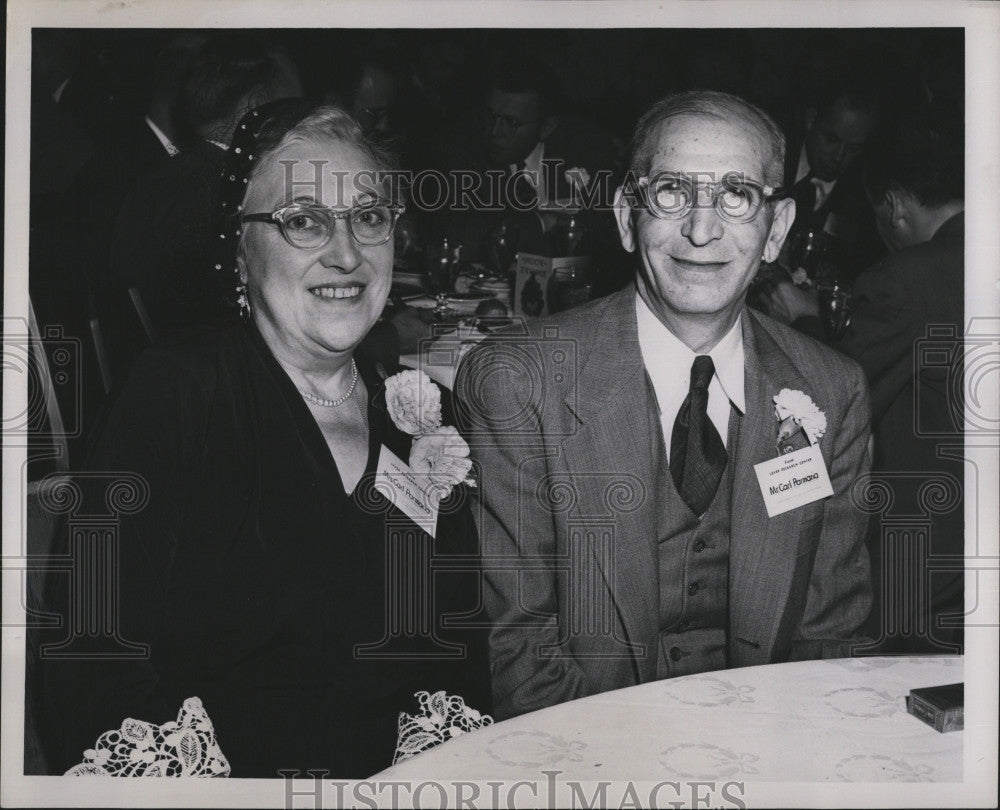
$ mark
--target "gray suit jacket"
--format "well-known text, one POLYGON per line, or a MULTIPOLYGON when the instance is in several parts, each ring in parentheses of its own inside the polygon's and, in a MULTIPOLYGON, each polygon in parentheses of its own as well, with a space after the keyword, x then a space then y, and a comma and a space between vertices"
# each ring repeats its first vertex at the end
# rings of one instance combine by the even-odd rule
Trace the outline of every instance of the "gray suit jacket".
MULTIPOLYGON (((479 467, 486 606, 491 622, 491 659, 496 715, 503 718, 576 698, 655 679, 658 641, 657 475, 664 451, 655 398, 639 352, 635 314, 635 289, 631 285, 619 293, 528 326, 531 334, 496 337, 468 354, 456 381, 460 417, 479 467)), ((730 667, 849 654, 849 645, 871 607, 870 567, 864 541, 867 516, 851 502, 852 483, 868 470, 869 394, 860 367, 832 350, 748 309, 743 316, 746 375, 746 409, 736 450, 730 549, 728 652, 730 667), (820 443, 835 495, 769 519, 752 465, 777 456, 773 396, 782 388, 805 391, 826 414, 829 428, 820 443)))

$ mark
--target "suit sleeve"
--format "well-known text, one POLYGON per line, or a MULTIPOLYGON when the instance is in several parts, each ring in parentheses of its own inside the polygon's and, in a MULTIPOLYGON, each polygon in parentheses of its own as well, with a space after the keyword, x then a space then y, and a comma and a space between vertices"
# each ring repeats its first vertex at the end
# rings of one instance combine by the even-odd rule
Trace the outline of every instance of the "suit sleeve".
POLYGON ((492 626, 489 637, 491 671, 495 714, 499 720, 586 695, 585 673, 572 658, 545 655, 545 646, 559 643, 557 584, 553 558, 556 551, 554 519, 537 495, 537 485, 547 473, 547 456, 538 399, 525 392, 501 354, 492 352, 490 346, 483 346, 468 355, 457 376, 456 393, 459 400, 459 421, 468 438, 478 470, 485 607, 492 626))
POLYGON ((820 535, 807 588, 805 608, 792 639, 791 660, 842 657, 850 657, 852 644, 860 642, 858 631, 872 608, 871 570, 866 538, 869 516, 854 503, 851 490, 858 478, 870 471, 869 443, 870 433, 870 411, 868 389, 860 368, 851 363, 851 376, 846 382, 849 393, 838 416, 839 428, 833 438, 829 468, 834 495, 825 502, 820 535))
POLYGON ((851 325, 845 337, 834 347, 861 364, 871 388, 871 405, 873 422, 878 423, 900 391, 912 378, 911 363, 904 360, 913 354, 914 342, 919 333, 914 327, 912 310, 907 306, 907 292, 898 285, 892 284, 881 272, 864 274, 856 281, 851 325))

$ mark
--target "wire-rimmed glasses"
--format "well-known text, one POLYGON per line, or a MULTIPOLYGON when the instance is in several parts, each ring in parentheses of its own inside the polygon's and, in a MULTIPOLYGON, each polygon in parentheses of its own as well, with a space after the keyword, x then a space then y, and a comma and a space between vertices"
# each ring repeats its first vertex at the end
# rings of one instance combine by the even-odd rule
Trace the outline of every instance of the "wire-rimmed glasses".
POLYGON ((314 203, 289 205, 268 213, 254 213, 242 215, 242 222, 262 222, 278 226, 285 240, 294 247, 305 249, 315 249, 325 246, 332 237, 337 219, 345 220, 352 238, 360 245, 375 246, 385 244, 391 237, 399 217, 405 211, 403 206, 380 202, 373 202, 341 211, 314 203))
POLYGON ((695 207, 713 207, 721 218, 729 222, 744 223, 753 221, 766 201, 783 197, 783 189, 763 184, 749 179, 741 172, 727 172, 719 181, 704 181, 694 175, 683 172, 662 172, 652 177, 646 176, 637 179, 642 205, 655 217, 662 219, 675 219, 684 217, 695 207))

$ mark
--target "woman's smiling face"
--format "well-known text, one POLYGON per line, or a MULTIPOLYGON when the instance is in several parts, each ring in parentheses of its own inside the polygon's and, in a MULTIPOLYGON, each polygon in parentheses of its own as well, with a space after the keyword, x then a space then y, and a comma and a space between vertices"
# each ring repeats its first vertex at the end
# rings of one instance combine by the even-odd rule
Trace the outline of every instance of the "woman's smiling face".
MULTIPOLYGON (((374 246, 359 244, 351 234, 346 219, 335 219, 330 240, 318 248, 304 249, 290 245, 275 223, 245 222, 239 262, 241 276, 246 280, 253 319, 272 351, 298 365, 320 362, 331 353, 349 353, 361 341, 382 313, 390 288, 393 262, 393 240, 374 246)), ((273 211, 293 203, 316 204, 342 211, 372 201, 372 179, 377 169, 360 149, 341 141, 296 140, 268 158, 268 164, 251 183, 243 208, 247 214, 273 211)))

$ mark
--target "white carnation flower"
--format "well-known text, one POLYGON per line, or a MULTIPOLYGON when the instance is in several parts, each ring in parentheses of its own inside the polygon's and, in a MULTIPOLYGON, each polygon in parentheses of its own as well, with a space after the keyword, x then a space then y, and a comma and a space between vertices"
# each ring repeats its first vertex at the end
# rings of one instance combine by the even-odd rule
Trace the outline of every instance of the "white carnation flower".
POLYGON ((441 401, 440 390, 424 372, 416 370, 406 370, 386 379, 386 403, 389 414, 396 426, 404 432, 414 436, 421 436, 432 432, 442 426, 441 401))
POLYGON ((441 426, 433 432, 414 439, 411 449, 409 463, 412 470, 419 475, 426 475, 432 484, 441 491, 442 497, 446 496, 454 485, 464 483, 471 483, 469 476, 472 466, 468 445, 455 428, 450 426, 441 426))
POLYGON ((781 422, 790 417, 803 429, 813 445, 826 433, 827 420, 824 412, 818 408, 809 396, 801 391, 784 388, 774 398, 776 418, 781 422))

